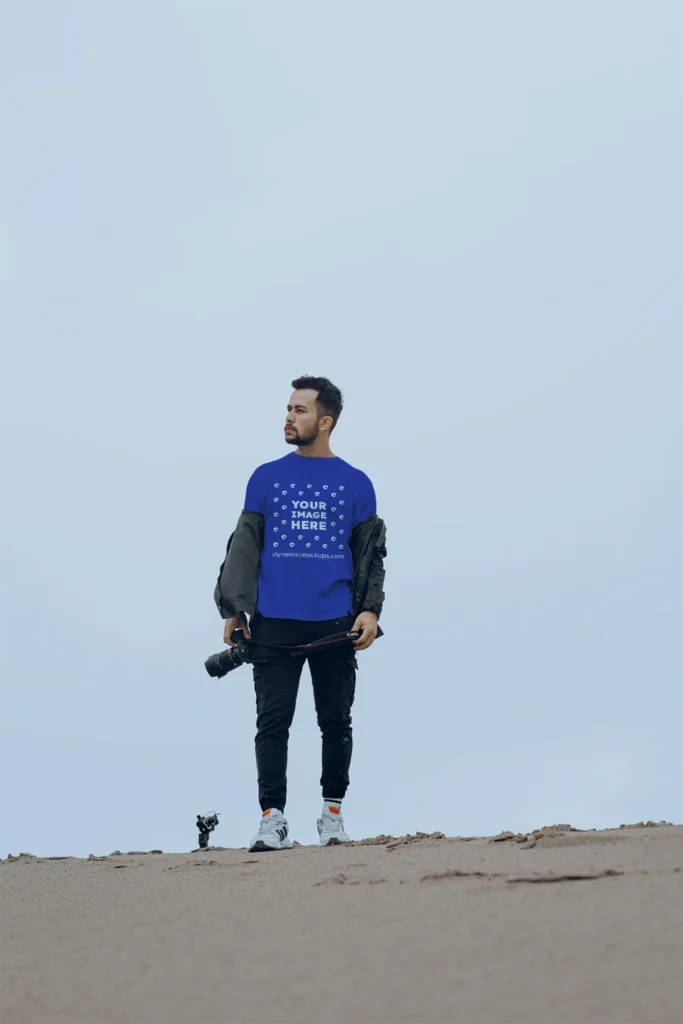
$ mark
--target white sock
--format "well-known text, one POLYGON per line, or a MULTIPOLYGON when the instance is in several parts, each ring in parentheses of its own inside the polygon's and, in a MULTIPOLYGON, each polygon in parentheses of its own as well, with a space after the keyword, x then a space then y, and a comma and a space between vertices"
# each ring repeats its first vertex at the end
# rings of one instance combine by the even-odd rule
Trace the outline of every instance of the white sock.
POLYGON ((341 810, 341 800, 330 800, 324 799, 324 810, 326 810, 330 813, 336 815, 340 814, 341 810))

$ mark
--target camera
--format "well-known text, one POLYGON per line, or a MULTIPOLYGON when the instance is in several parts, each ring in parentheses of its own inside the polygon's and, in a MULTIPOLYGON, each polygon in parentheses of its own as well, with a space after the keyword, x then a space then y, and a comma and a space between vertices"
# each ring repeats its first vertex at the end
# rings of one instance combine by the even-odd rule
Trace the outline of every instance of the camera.
POLYGON ((197 825, 199 836, 198 838, 199 848, 204 849, 208 848, 209 838, 210 833, 216 828, 219 823, 219 816, 218 812, 214 812, 204 815, 197 815, 197 825))
POLYGON ((236 645, 232 648, 228 648, 216 654, 211 655, 205 662, 206 671, 211 677, 221 678, 243 664, 251 662, 251 655, 249 643, 244 636, 243 630, 238 629, 233 632, 231 638, 236 645))
MULTIPOLYGON (((252 662, 252 641, 246 639, 242 629, 237 629, 230 635, 235 646, 210 656, 205 662, 205 669, 211 677, 220 678, 244 664, 252 662)), ((268 645, 274 652, 287 653, 293 657, 303 657, 341 645, 347 646, 361 637, 362 631, 351 630, 328 635, 309 643, 294 645, 268 645)), ((378 626, 377 638, 384 634, 378 626)), ((263 646, 256 643, 256 648, 262 650, 263 646)))

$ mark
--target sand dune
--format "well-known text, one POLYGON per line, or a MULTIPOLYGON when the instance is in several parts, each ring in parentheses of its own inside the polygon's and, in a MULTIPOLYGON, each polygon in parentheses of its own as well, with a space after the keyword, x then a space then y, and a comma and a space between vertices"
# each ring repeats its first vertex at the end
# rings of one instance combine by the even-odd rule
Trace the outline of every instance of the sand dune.
POLYGON ((563 824, 522 836, 506 833, 490 838, 380 837, 341 848, 298 847, 279 853, 252 855, 243 850, 214 848, 190 854, 132 853, 85 860, 20 857, 2 862, 1 1019, 5 1024, 314 1024, 676 1024, 683 1020, 682 992, 681 827, 639 825, 612 831, 578 832, 563 824))

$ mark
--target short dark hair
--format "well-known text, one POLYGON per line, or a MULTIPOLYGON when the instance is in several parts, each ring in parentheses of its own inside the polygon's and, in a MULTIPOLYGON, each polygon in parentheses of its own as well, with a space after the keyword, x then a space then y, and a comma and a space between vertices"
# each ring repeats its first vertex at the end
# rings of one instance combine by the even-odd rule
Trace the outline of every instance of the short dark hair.
POLYGON ((343 408, 343 396, 341 390, 337 387, 326 377, 302 376, 292 381, 292 387, 296 390, 317 390, 317 403, 319 416, 326 415, 331 416, 333 421, 331 431, 335 427, 343 408))

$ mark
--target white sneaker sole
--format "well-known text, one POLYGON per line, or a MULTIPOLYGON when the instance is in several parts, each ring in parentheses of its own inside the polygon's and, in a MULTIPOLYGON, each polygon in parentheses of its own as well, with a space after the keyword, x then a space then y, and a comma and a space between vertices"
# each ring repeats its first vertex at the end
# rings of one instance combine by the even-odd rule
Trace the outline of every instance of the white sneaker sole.
POLYGON ((337 845, 343 845, 351 840, 348 839, 342 840, 335 836, 333 836, 327 839, 320 839, 319 844, 321 847, 337 845))
POLYGON ((272 845, 261 840, 254 841, 249 848, 249 853, 260 852, 273 852, 292 848, 293 842, 288 839, 283 842, 279 842, 278 845, 272 845))

